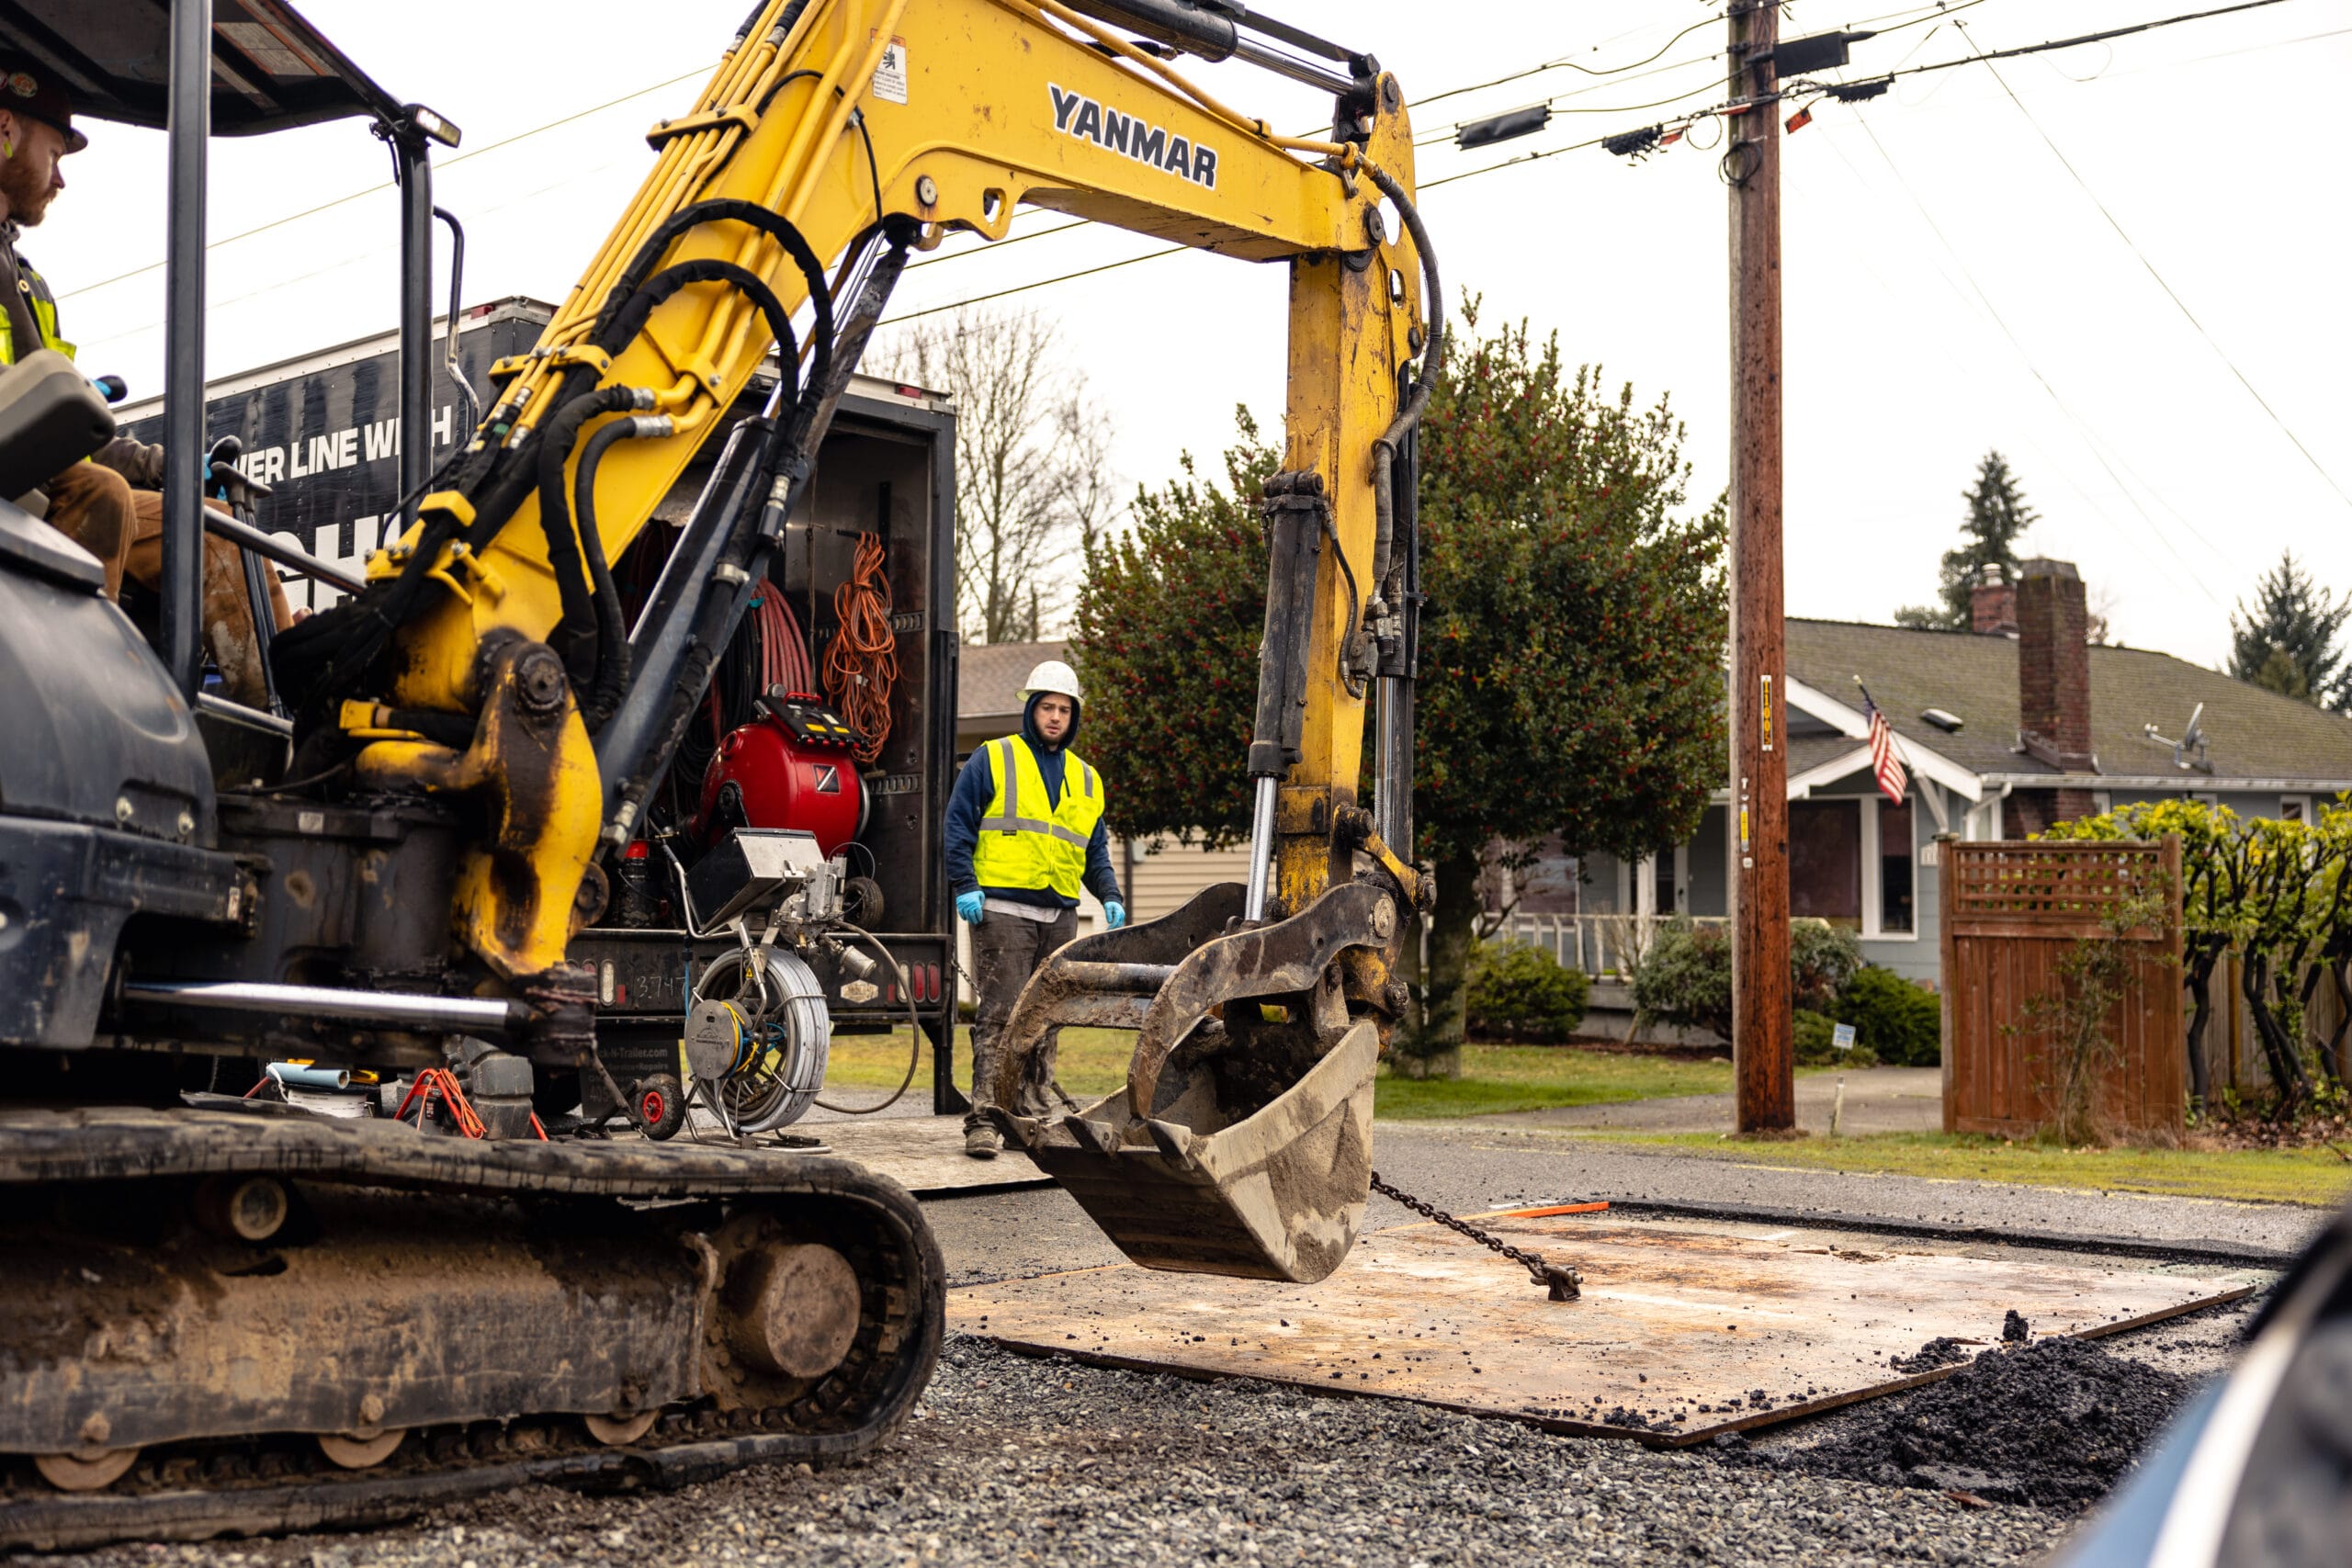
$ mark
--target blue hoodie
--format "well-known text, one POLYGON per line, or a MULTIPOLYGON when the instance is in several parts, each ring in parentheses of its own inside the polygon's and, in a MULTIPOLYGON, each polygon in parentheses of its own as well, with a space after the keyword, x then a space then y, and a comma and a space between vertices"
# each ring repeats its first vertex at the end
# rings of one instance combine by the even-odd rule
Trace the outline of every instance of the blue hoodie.
MULTIPOLYGON (((993 773, 986 746, 975 750, 960 773, 950 799, 944 821, 944 852, 951 897, 978 889, 989 897, 1050 908, 1075 908, 1078 901, 1047 889, 1010 888, 980 886, 973 868, 979 823, 996 792, 993 773)), ((1038 694, 1034 694, 1024 707, 1022 734, 1036 758, 1051 804, 1059 807, 1067 751, 1078 736, 1083 704, 1075 703, 1071 727, 1060 743, 1048 743, 1039 736, 1034 720, 1038 694)), ((1109 855, 1105 820, 1098 819, 1087 847, 1083 886, 1102 902, 1124 901, 1109 855)))

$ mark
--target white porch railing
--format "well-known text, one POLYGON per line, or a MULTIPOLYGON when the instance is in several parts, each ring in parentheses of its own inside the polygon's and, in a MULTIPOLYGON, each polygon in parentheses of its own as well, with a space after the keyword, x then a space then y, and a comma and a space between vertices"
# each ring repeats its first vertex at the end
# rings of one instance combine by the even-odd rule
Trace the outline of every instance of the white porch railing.
MULTIPOLYGON (((1659 927, 1677 917, 1663 915, 1599 914, 1576 915, 1516 913, 1507 918, 1495 933, 1496 938, 1523 942, 1548 951, 1559 964, 1595 976, 1624 972, 1624 956, 1646 952, 1659 927)), ((1701 925, 1722 925, 1724 917, 1685 917, 1701 925)))

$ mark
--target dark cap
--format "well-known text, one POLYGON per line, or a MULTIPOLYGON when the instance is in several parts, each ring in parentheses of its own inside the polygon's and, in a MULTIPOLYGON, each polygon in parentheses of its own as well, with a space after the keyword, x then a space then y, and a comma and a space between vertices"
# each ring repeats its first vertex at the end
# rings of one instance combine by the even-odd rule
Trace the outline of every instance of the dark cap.
POLYGON ((87 137, 72 127, 73 106, 64 85, 51 71, 19 56, 0 57, 0 108, 44 121, 62 132, 68 153, 81 151, 87 146, 87 137))

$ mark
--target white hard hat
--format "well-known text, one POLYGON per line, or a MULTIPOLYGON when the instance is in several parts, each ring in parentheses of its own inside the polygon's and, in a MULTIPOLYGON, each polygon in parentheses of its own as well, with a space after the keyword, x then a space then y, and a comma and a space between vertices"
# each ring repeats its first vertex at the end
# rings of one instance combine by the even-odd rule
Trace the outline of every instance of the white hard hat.
POLYGON ((1051 660, 1040 662, 1033 669, 1020 695, 1024 703, 1040 693, 1051 693, 1067 695, 1076 702, 1083 701, 1078 678, 1072 667, 1062 660, 1051 660))

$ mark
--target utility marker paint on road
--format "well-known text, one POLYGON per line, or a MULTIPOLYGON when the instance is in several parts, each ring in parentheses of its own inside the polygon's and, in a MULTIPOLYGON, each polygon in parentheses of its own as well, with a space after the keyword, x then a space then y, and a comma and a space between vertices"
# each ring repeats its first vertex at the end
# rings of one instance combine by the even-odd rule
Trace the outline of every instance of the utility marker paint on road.
POLYGON ((1515 1213, 1480 1220, 1486 1229, 1583 1273, 1582 1300, 1551 1303, 1518 1267, 1430 1224, 1401 1226, 1367 1235, 1346 1267, 1307 1287, 1114 1267, 967 1287, 950 1292, 949 1326, 1019 1350, 1193 1377, 1250 1377, 1331 1392, 1404 1398, 1471 1413, 1526 1419, 1553 1430, 1680 1445, 1921 1384, 1950 1374, 1950 1364, 1907 1376, 1890 1364, 1940 1337, 1958 1341, 1956 1365, 2001 1342, 2006 1313, 2021 1314, 2037 1337, 2108 1335, 2246 1296, 2265 1277, 2249 1270, 2166 1269, 2142 1261, 2019 1259, 1842 1232, 1792 1230, 1768 1240, 1705 1221, 1515 1213))

